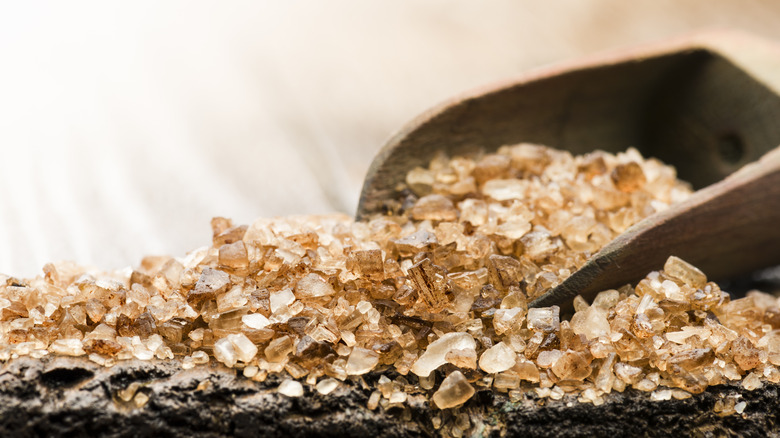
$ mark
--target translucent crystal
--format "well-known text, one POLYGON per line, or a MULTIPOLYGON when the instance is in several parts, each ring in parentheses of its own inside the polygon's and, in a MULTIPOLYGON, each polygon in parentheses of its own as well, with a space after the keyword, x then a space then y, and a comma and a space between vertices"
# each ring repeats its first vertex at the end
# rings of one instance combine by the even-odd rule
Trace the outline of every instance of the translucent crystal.
POLYGON ((401 253, 408 254, 413 254, 430 248, 434 245, 438 243, 438 241, 434 233, 425 229, 421 229, 400 239, 395 240, 394 242, 397 248, 401 253))
POLYGON ((475 392, 474 388, 471 386, 463 374, 459 371, 454 371, 447 376, 442 382, 438 389, 433 395, 432 399, 439 409, 453 408, 462 404, 472 397, 475 392))
MULTIPOLYGON (((333 295, 335 291, 331 285, 324 280, 321 276, 312 273, 307 275, 300 279, 296 285, 295 292, 295 296, 301 299, 333 295)), ((273 292, 272 295, 272 313, 273 311, 273 292)))
POLYGON ((316 384, 316 388, 317 392, 323 395, 329 394, 335 390, 340 384, 338 380, 332 378, 328 378, 320 381, 316 384))
POLYGON ((107 310, 105 306, 98 300, 94 298, 86 300, 85 309, 87 314, 92 322, 97 323, 101 321, 107 310))
POLYGON ((228 339, 233 346, 236 358, 241 361, 247 363, 251 361, 254 358, 258 351, 257 347, 243 334, 239 333, 240 334, 234 334, 228 335, 228 339))
POLYGON ((477 352, 473 349, 454 349, 447 352, 445 356, 445 361, 460 368, 469 369, 477 369, 477 352))
POLYGON ((583 352, 568 350, 552 365, 552 372, 562 380, 583 380, 589 376, 591 372, 590 363, 590 358, 588 354, 583 352))
POLYGON ((257 313, 243 315, 241 319, 243 324, 250 328, 255 329, 261 329, 269 325, 270 321, 264 315, 257 313))
POLYGON ((750 373, 742 380, 742 387, 749 391, 754 391, 752 390, 760 389, 763 385, 758 374, 754 373, 750 373))
POLYGON ((372 280, 380 280, 384 278, 384 262, 382 256, 382 251, 378 249, 369 250, 355 251, 353 254, 356 266, 361 275, 372 280))
POLYGON ((664 264, 664 273, 667 275, 677 279, 684 283, 696 288, 703 288, 707 282, 707 278, 703 272, 694 266, 675 256, 670 256, 664 264))
POLYGON ((553 307, 539 308, 534 308, 528 309, 527 318, 527 325, 529 329, 537 331, 548 332, 552 332, 557 331, 560 325, 559 316, 559 306, 551 306, 553 307))
POLYGON ((270 293, 270 309, 272 313, 276 313, 281 309, 286 307, 294 302, 296 298, 291 289, 288 288, 270 293))
POLYGON ((226 272, 211 268, 204 268, 202 273, 197 282, 194 288, 188 295, 188 301, 192 303, 200 303, 204 301, 214 299, 217 293, 223 292, 228 286, 230 282, 229 276, 226 272))
POLYGON ((484 371, 488 373, 496 373, 508 370, 516 364, 517 354, 507 345, 503 342, 501 342, 484 351, 479 360, 479 367, 484 371))
POLYGON ((236 363, 238 359, 233 343, 227 338, 223 338, 218 340, 214 345, 214 355, 216 359, 224 364, 229 367, 233 367, 236 363))
POLYGON ((512 333, 520 330, 525 319, 525 313, 524 308, 516 307, 512 309, 498 309, 493 315, 493 326, 496 330, 496 334, 512 333))
POLYGON ((505 201, 515 199, 523 199, 526 192, 527 184, 523 181, 515 179, 493 179, 486 182, 482 188, 482 193, 497 201, 505 201))
POLYGON ((445 269, 433 264, 427 258, 408 269, 409 275, 413 282, 420 297, 431 311, 440 311, 449 303, 446 294, 449 289, 448 281, 445 269))
POLYGON ((286 335, 279 338, 272 340, 265 349, 264 352, 267 359, 272 362, 281 362, 287 355, 293 351, 294 346, 292 338, 286 335))
POLYGON ((220 246, 218 260, 220 265, 233 270, 239 270, 248 268, 249 263, 248 252, 245 244, 241 239, 232 243, 227 243, 220 246))
POLYGON ((476 344, 473 337, 469 333, 456 332, 445 334, 435 341, 430 344, 422 355, 417 360, 412 367, 411 371, 418 376, 427 377, 433 370, 446 363, 446 356, 449 351, 454 350, 475 350, 476 344))
POLYGON ((83 348, 82 340, 78 339, 60 339, 54 341, 49 347, 50 351, 56 354, 71 356, 78 356, 85 355, 86 353, 83 348))
POLYGON ((411 209, 411 215, 414 220, 419 220, 453 221, 457 219, 457 212, 451 200, 439 194, 432 194, 420 198, 411 209))
POLYGON ((362 375, 372 370, 379 362, 379 355, 375 352, 367 349, 355 347, 352 351, 346 365, 346 373, 349 375, 362 375))
POLYGON ((731 352, 733 355, 734 361, 741 369, 746 371, 754 368, 761 363, 760 354, 760 350, 756 348, 751 341, 743 336, 741 336, 736 340, 734 341, 731 348, 731 352))
POLYGON ((641 188, 647 181, 644 173, 641 167, 638 163, 632 161, 624 164, 620 164, 615 167, 611 174, 612 181, 618 189, 624 192, 632 192, 641 188))
POLYGON ((511 163, 511 159, 505 155, 497 154, 492 154, 484 157, 475 164, 472 172, 478 184, 482 184, 487 181, 490 180, 503 177, 510 167, 511 163))
POLYGON ((594 305, 575 313, 571 319, 571 327, 574 333, 583 335, 590 339, 594 339, 603 336, 610 335, 611 329, 607 316, 607 311, 594 305))
POLYGON ((303 396, 304 391, 301 383, 295 380, 287 379, 282 382, 277 389, 279 393, 288 397, 299 397, 303 396))

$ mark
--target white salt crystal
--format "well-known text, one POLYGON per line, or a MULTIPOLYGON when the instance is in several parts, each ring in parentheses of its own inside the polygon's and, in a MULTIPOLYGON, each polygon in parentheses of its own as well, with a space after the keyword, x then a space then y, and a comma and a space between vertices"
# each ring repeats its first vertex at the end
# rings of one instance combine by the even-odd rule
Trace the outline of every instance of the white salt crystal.
POLYGON ((269 325, 270 321, 263 315, 258 313, 254 313, 242 316, 242 322, 248 327, 254 329, 260 329, 265 327, 269 325))
POLYGON ((228 335, 228 339, 234 347, 237 359, 243 362, 248 363, 254 358, 258 351, 258 349, 252 341, 242 333, 234 334, 228 335))
POLYGON ((296 286, 295 291, 299 298, 308 297, 316 297, 332 295, 335 291, 332 286, 318 275, 313 273, 310 273, 299 280, 296 286))
POLYGON ((463 350, 476 348, 476 344, 473 338, 470 334, 461 332, 452 332, 444 335, 437 340, 430 344, 426 350, 412 366, 411 371, 415 374, 422 377, 427 377, 433 370, 446 363, 446 356, 447 352, 457 349, 463 350))
POLYGON ((303 395, 303 388, 301 383, 295 380, 287 379, 280 384, 277 390, 280 394, 290 397, 299 397, 303 395))
POLYGON ((83 350, 83 345, 81 339, 59 339, 54 341, 49 348, 51 352, 59 355, 80 356, 87 353, 83 350))
POLYGON ((271 312, 274 313, 278 310, 289 305, 295 301, 295 296, 291 290, 288 288, 275 292, 271 292, 269 297, 270 305, 271 312))
POLYGON ((237 363, 237 358, 235 350, 233 345, 228 338, 222 338, 215 342, 213 349, 215 358, 229 367, 233 367, 237 363))
POLYGON ((517 355, 510 347, 503 342, 499 342, 484 352, 480 358, 479 365, 481 369, 488 373, 497 373, 507 370, 515 365, 517 355))
POLYGON ((322 380, 316 384, 316 389, 320 394, 325 395, 329 394, 336 389, 340 385, 339 381, 333 378, 328 378, 323 380, 322 380))
POLYGON ((363 348, 355 347, 352 351, 346 365, 346 373, 349 375, 361 375, 370 371, 378 364, 379 356, 376 352, 363 348))

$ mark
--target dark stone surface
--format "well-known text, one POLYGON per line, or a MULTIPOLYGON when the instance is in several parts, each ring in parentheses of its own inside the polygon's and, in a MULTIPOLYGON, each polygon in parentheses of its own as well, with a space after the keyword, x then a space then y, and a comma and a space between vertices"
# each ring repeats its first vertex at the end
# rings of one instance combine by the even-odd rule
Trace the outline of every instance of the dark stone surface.
MULTIPOLYGON (((359 437, 409 437, 438 435, 431 425, 432 410, 425 403, 412 406, 406 420, 401 418, 400 409, 371 411, 365 408, 370 391, 361 379, 351 381, 329 396, 322 396, 305 385, 305 397, 288 398, 274 392, 281 380, 273 377, 262 383, 247 380, 235 371, 221 367, 205 366, 183 371, 175 361, 150 362, 128 361, 106 369, 81 359, 47 358, 40 360, 23 358, 10 361, 0 368, 0 436, 143 436, 172 437, 176 436, 359 437), (149 402, 141 408, 117 399, 116 393, 133 382, 143 383, 140 390, 150 396, 149 402)), ((689 399, 652 402, 647 394, 634 391, 610 395, 605 405, 595 406, 567 398, 561 401, 539 400, 531 395, 516 403, 510 403, 504 395, 481 391, 465 406, 467 411, 480 416, 484 426, 477 431, 486 436, 573 436, 778 436, 778 414, 780 407, 780 385, 769 385, 750 393, 735 385, 713 387, 689 399), (712 411, 716 401, 727 396, 737 396, 748 404, 744 413, 722 416, 712 411)))

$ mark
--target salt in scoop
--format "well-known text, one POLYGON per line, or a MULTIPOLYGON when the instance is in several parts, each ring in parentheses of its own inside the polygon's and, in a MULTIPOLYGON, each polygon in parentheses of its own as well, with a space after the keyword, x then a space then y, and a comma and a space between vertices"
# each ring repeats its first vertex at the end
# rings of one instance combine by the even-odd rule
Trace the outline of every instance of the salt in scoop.
POLYGON ((655 44, 628 49, 534 72, 445 102, 411 121, 382 148, 366 175, 357 214, 358 220, 385 211, 411 168, 427 164, 440 150, 451 156, 493 151, 502 145, 533 142, 581 154, 598 149, 615 153, 631 146, 676 167, 680 178, 701 189, 685 201, 649 217, 625 231, 558 286, 529 304, 534 307, 557 305, 570 315, 577 294, 591 301, 598 292, 633 282, 651 271, 660 269, 671 254, 683 259, 715 279, 725 279, 780 263, 780 150, 775 149, 780 142, 780 47, 744 33, 718 31, 695 34, 655 44))

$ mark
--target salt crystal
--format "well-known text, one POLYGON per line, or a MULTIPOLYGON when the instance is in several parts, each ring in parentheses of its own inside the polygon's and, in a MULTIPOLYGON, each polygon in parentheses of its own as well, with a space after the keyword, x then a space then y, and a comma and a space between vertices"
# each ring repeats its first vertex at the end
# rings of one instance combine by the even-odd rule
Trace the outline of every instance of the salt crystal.
POLYGON ((405 392, 401 391, 394 391, 390 396, 388 402, 389 400, 389 404, 394 405, 402 404, 406 402, 407 398, 407 394, 405 392))
POLYGON ((741 401, 734 406, 734 410, 739 414, 742 414, 744 411, 747 405, 748 404, 744 401, 741 401))
POLYGON ((224 294, 217 296, 217 308, 219 312, 224 312, 244 306, 248 301, 248 293, 239 285, 233 287, 224 294))
POLYGON ((126 402, 130 402, 136 394, 137 390, 141 387, 141 382, 131 382, 128 386, 121 390, 117 391, 117 395, 121 400, 126 402))
POLYGON ((510 220, 503 223, 497 227, 495 234, 501 236, 514 240, 520 239, 522 237, 531 230, 531 225, 528 221, 516 220, 510 220))
POLYGON ((379 402, 381 398, 381 393, 378 391, 374 391, 370 396, 367 403, 367 407, 369 410, 373 410, 377 409, 379 402))
POLYGON ((248 378, 252 378, 256 376, 260 370, 259 371, 259 367, 252 365, 244 368, 243 373, 244 377, 248 378))
POLYGON ((607 317, 607 313, 603 308, 595 306, 590 306, 584 310, 576 312, 571 319, 571 327, 574 333, 583 335, 588 339, 595 339, 601 336, 606 336, 610 334, 611 328, 607 317))
POLYGON ((583 380, 591 375, 590 358, 586 353, 569 350, 562 354, 560 358, 552 365, 551 369, 556 376, 563 380, 583 380))
POLYGON ((316 384, 316 388, 317 392, 323 395, 327 395, 334 391, 340 384, 338 380, 331 378, 326 379, 322 380, 316 384))
POLYGON ((621 362, 619 362, 614 365, 614 371, 617 377, 627 384, 632 384, 639 380, 642 374, 642 369, 638 367, 621 362))
POLYGON ((382 257, 382 251, 378 249, 369 250, 355 251, 353 255, 355 259, 357 268, 362 276, 373 280, 381 280, 384 276, 384 263, 382 257))
POLYGON ((666 297, 672 300, 682 301, 686 298, 682 295, 680 287, 672 281, 668 280, 664 280, 661 285, 661 287, 666 297))
POLYGON ((196 351, 191 354, 192 359, 195 364, 206 364, 209 362, 209 358, 206 352, 202 351, 196 351))
POLYGON ((415 253, 429 248, 438 243, 438 241, 434 233, 424 229, 421 229, 400 239, 394 241, 395 245, 401 253, 415 253))
POLYGON ((286 307, 291 304, 295 301, 295 296, 291 289, 287 288, 281 290, 270 293, 270 309, 272 313, 275 313, 281 309, 286 307))
POLYGON ((249 314, 242 316, 241 321, 242 319, 243 324, 250 328, 255 329, 261 329, 269 325, 270 321, 263 315, 258 313, 249 314))
POLYGON ((292 337, 286 335, 279 338, 272 340, 265 349, 264 352, 267 359, 272 362, 280 362, 286 358, 288 354, 292 352, 294 347, 292 337))
POLYGON ((620 191, 627 192, 633 192, 644 186, 647 180, 641 166, 637 163, 632 161, 624 164, 620 164, 616 166, 610 176, 615 185, 620 191))
POLYGON ((287 379, 282 382, 277 389, 279 393, 288 397, 300 397, 304 395, 303 387, 301 383, 295 380, 287 379))
POLYGON ((97 323, 102 319, 105 314, 107 310, 105 306, 98 300, 93 298, 86 301, 85 305, 85 309, 87 314, 92 322, 97 323))
POLYGON ((447 352, 445 356, 446 361, 460 368, 471 369, 476 369, 477 365, 477 352, 473 349, 454 349, 447 352))
POLYGON ((512 333, 520 330, 525 319, 525 310, 519 306, 515 308, 507 309, 499 309, 494 313, 493 324, 495 330, 497 334, 512 333))
POLYGON ((707 277, 702 271, 690 264, 679 258, 674 256, 670 256, 665 263, 664 268, 664 273, 685 283, 695 288, 703 288, 707 282, 707 277))
POLYGON ((476 180, 480 185, 490 180, 502 177, 510 169, 511 161, 508 156, 501 154, 491 154, 483 157, 474 165, 473 174, 476 180))
POLYGON ((486 182, 481 191, 486 195, 497 201, 503 201, 515 199, 523 199, 528 184, 524 181, 515 179, 494 179, 486 182))
POLYGON ((138 392, 133 399, 133 401, 136 407, 139 408, 143 407, 149 400, 149 396, 143 392, 138 392))
POLYGON ((488 373, 496 373, 504 371, 514 366, 517 358, 517 354, 509 346, 503 342, 499 342, 484 352, 480 358, 479 365, 481 369, 488 373))
POLYGON ((752 391, 763 387, 763 383, 762 383, 758 374, 754 372, 750 372, 742 381, 741 386, 748 391, 752 391))
POLYGON ((551 306, 553 307, 535 308, 528 309, 527 320, 528 329, 545 332, 553 332, 558 330, 560 325, 559 318, 559 306, 551 306))
POLYGON ((503 372, 496 375, 493 384, 494 388, 501 390, 513 389, 518 387, 520 383, 520 376, 515 373, 511 372, 503 372))
POLYGON ((346 366, 346 373, 349 375, 361 375, 370 371, 378 364, 379 356, 376 352, 364 348, 354 347, 349 357, 346 366))
POLYGON ((672 397, 672 390, 668 389, 664 389, 662 390, 658 390, 651 393, 650 398, 653 401, 663 401, 670 400, 672 397))
POLYGON ((49 347, 50 351, 56 354, 71 356, 78 356, 85 355, 86 353, 83 348, 82 340, 78 339, 60 339, 54 341, 49 347))
MULTIPOLYGON (((296 296, 301 299, 319 297, 333 295, 335 291, 332 286, 318 275, 313 273, 311 273, 300 279, 296 285, 295 292, 296 296)), ((272 294, 272 303, 273 303, 273 293, 272 294)), ((272 305, 272 312, 274 312, 273 308, 273 304, 272 305)))
POLYGON ((246 246, 242 240, 231 243, 226 243, 219 247, 219 254, 218 258, 219 264, 229 269, 238 270, 247 268, 249 264, 248 254, 246 246))
POLYGON ((411 371, 418 376, 427 377, 433 370, 446 363, 446 354, 452 350, 476 349, 476 344, 473 337, 470 334, 461 332, 452 332, 445 334, 428 346, 426 350, 417 360, 412 367, 411 371))
POLYGON ((472 397, 475 392, 474 388, 470 385, 464 375, 459 371, 454 371, 447 376, 442 382, 438 389, 432 397, 434 402, 439 409, 445 409, 455 407, 465 403, 468 399, 472 397))
POLYGON ((214 345, 214 355, 216 359, 224 364, 229 367, 233 367, 236 363, 238 359, 236 353, 235 348, 228 338, 222 338, 217 341, 214 345))
POLYGON ((420 198, 411 209, 411 215, 414 220, 421 220, 452 221, 457 220, 457 212, 451 200, 439 194, 432 194, 420 198))
POLYGON ((254 358, 258 351, 257 347, 242 333, 234 334, 228 335, 228 339, 234 347, 236 358, 241 361, 247 363, 251 361, 254 358))
POLYGON ((741 369, 746 371, 754 368, 761 363, 760 354, 760 350, 756 348, 751 341, 743 336, 741 336, 732 343, 731 352, 733 355, 734 360, 741 369))
POLYGON ((202 273, 197 282, 194 288, 188 295, 188 301, 192 303, 198 303, 215 298, 217 293, 221 293, 226 289, 230 282, 230 277, 226 272, 211 268, 204 268, 202 273))
POLYGON ((408 270, 409 276, 413 282, 420 297, 431 311, 441 311, 449 302, 446 295, 449 288, 448 280, 446 276, 446 270, 432 263, 426 258, 413 266, 408 270))

